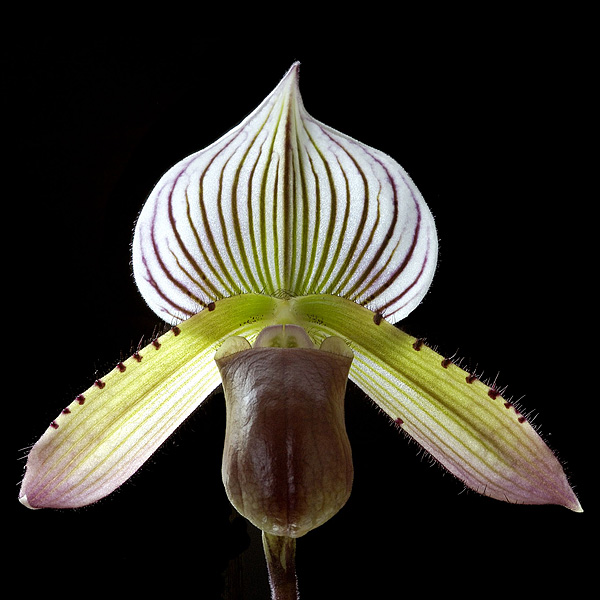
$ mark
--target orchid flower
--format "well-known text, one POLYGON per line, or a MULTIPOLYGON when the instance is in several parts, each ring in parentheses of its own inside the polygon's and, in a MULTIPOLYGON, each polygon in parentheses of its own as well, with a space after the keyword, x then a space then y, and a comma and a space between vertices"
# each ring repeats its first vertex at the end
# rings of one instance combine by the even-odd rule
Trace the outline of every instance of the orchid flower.
POLYGON ((95 382, 58 415, 31 450, 20 492, 20 502, 31 508, 76 508, 98 501, 129 479, 172 433, 221 384, 224 389, 227 417, 222 473, 226 492, 235 509, 262 531, 273 597, 286 598, 297 595, 294 564, 295 540, 339 512, 351 493, 353 474, 351 451, 344 423, 344 397, 347 379, 356 383, 408 435, 471 490, 511 503, 561 505, 578 512, 582 510, 559 462, 529 422, 500 392, 393 325, 417 307, 429 289, 437 264, 437 235, 433 217, 411 178, 392 158, 319 122, 306 113, 299 91, 299 63, 294 64, 269 96, 244 121, 213 144, 176 164, 161 178, 142 209, 135 228, 132 265, 136 284, 151 309, 172 327, 95 382))

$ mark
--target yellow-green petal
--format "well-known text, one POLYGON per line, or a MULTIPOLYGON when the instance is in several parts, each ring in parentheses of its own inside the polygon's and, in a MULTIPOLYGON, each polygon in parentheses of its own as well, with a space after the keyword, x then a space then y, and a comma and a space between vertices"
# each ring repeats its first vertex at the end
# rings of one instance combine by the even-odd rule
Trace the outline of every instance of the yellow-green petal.
POLYGON ((575 511, 582 510, 558 460, 524 416, 496 390, 430 349, 420 341, 389 324, 379 314, 337 296, 316 295, 293 299, 293 308, 303 326, 319 335, 336 335, 349 340, 355 356, 349 375, 396 423, 444 466, 470 488, 482 494, 510 502, 532 504, 559 504, 575 511))
POLYGON ((32 508, 74 508, 92 503, 107 495, 129 478, 152 454, 177 427, 221 382, 214 358, 215 351, 224 339, 236 334, 253 337, 265 326, 271 323, 279 301, 261 295, 244 295, 217 301, 196 315, 168 331, 98 380, 61 412, 31 450, 20 492, 21 502, 32 508))

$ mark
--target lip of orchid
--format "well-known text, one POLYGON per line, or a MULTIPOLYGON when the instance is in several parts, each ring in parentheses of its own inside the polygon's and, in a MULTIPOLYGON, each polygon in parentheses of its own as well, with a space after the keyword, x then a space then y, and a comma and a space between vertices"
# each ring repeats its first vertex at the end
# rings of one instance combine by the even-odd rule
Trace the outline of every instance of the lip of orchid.
POLYGON ((260 333, 252 346, 238 336, 228 339, 217 352, 215 358, 223 383, 227 414, 227 421, 223 462, 223 480, 228 497, 236 510, 263 531, 271 535, 296 538, 321 525, 337 513, 349 498, 353 479, 353 470, 350 446, 344 423, 344 397, 353 353, 341 338, 327 337, 318 349, 302 327, 295 325, 268 326, 260 333))

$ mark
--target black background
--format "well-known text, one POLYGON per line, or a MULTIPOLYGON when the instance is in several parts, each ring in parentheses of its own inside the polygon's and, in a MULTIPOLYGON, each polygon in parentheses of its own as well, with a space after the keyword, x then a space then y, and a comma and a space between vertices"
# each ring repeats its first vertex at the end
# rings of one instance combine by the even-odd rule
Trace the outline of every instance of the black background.
POLYGON ((228 598, 268 598, 267 579, 258 537, 241 519, 233 519, 219 476, 225 419, 222 395, 211 396, 129 483, 98 504, 75 511, 28 511, 16 501, 26 450, 70 400, 152 334, 159 321, 139 297, 131 276, 129 250, 135 217, 158 178, 176 161, 214 141, 244 118, 274 88, 294 60, 301 60, 301 90, 306 108, 315 118, 393 156, 413 177, 437 219, 441 260, 429 295, 401 326, 500 383, 535 416, 545 437, 561 458, 586 512, 578 515, 560 507, 513 506, 473 494, 419 453, 357 389, 349 388, 346 419, 354 453, 355 483, 351 500, 336 517, 298 542, 298 568, 303 599, 340 598, 363 592, 365 598, 401 597, 411 589, 428 596, 454 591, 468 596, 544 594, 566 584, 573 596, 585 589, 590 577, 592 530, 597 505, 590 465, 594 419, 587 412, 598 401, 594 367, 595 325, 588 302, 593 279, 581 223, 597 217, 588 212, 597 200, 581 182, 589 169, 586 53, 582 38, 564 36, 564 23, 527 21, 509 19, 492 27, 488 19, 441 36, 438 30, 406 24, 373 45, 357 33, 292 42, 292 35, 259 46, 253 36, 237 43, 231 36, 165 36, 163 31, 60 35, 50 32, 19 39, 4 52, 3 79, 9 106, 5 112, 10 132, 4 203, 7 289, 13 291, 6 314, 12 359, 4 368, 12 387, 6 399, 14 457, 7 524, 15 526, 8 538, 15 565, 8 572, 25 596, 36 591, 60 591, 66 599, 106 590, 117 596, 153 592, 219 599, 225 572, 243 574, 243 593, 228 598))

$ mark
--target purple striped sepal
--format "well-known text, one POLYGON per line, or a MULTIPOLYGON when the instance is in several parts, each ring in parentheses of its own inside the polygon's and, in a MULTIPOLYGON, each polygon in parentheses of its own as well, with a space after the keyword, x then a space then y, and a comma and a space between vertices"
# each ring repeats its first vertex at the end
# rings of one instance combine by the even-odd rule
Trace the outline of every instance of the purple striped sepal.
POLYGON ((389 322, 398 322, 420 303, 430 285, 437 263, 437 239, 434 220, 419 191, 402 167, 388 156, 317 121, 306 112, 298 88, 299 64, 295 63, 275 89, 239 126, 205 149, 191 155, 172 167, 159 181, 139 216, 133 244, 133 265, 136 282, 147 303, 162 318, 172 323, 190 317, 214 300, 242 293, 260 293, 285 297, 319 293, 340 296, 383 313, 389 322))

